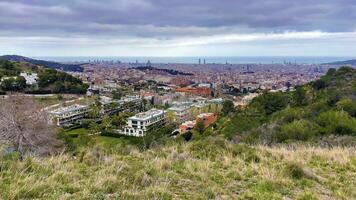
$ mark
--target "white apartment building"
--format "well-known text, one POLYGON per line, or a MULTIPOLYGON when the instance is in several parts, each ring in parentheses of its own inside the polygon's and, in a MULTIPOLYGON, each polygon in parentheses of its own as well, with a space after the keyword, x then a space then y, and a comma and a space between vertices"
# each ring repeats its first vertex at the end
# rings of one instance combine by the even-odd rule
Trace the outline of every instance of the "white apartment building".
POLYGON ((128 121, 127 126, 119 133, 130 136, 141 137, 148 133, 147 132, 158 129, 163 126, 166 122, 166 112, 163 110, 151 109, 151 110, 137 114, 134 116, 129 118, 128 121))
POLYGON ((62 107, 60 108, 49 112, 52 117, 54 121, 57 126, 70 126, 86 117, 88 115, 89 111, 89 107, 87 106, 75 104, 67 107, 62 107))

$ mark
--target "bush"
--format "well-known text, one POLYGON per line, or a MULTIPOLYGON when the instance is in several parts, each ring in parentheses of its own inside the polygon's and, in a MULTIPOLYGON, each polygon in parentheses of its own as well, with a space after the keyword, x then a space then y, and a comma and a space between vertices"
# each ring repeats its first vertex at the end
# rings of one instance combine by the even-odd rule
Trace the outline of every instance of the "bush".
POLYGON ((289 107, 273 115, 272 119, 275 120, 280 119, 284 122, 285 122, 289 123, 295 121, 293 120, 298 120, 303 118, 305 114, 305 110, 300 108, 291 108, 289 107))
POLYGON ((326 81, 322 79, 319 79, 312 83, 313 88, 317 90, 320 90, 327 87, 328 86, 326 81))
POLYGON ((252 101, 251 106, 259 108, 263 108, 264 112, 268 115, 269 115, 275 112, 282 110, 287 107, 287 106, 289 102, 289 95, 286 93, 276 92, 278 93, 265 93, 262 95, 256 98, 252 101))
POLYGON ((293 100, 295 105, 298 106, 303 106, 307 104, 308 103, 307 99, 308 101, 306 94, 306 90, 301 86, 297 87, 296 86, 296 90, 297 91, 293 92, 293 100))
POLYGON ((288 163, 285 168, 286 173, 292 178, 296 179, 300 179, 304 177, 305 177, 305 175, 304 171, 301 166, 295 163, 288 163))
POLYGON ((87 129, 91 126, 89 125, 94 121, 90 119, 85 119, 81 121, 81 126, 86 129, 87 129))
POLYGON ((288 140, 296 140, 305 141, 309 140, 314 137, 319 133, 319 129, 317 125, 312 122, 302 119, 300 120, 296 120, 290 123, 286 124, 282 126, 280 131, 277 133, 276 138, 277 142, 284 142, 288 140))
POLYGON ((201 122, 197 122, 195 128, 194 126, 194 130, 195 130, 200 134, 202 134, 203 133, 205 129, 205 125, 204 122, 200 121, 201 122))
POLYGON ((233 156, 238 156, 242 157, 243 160, 249 163, 254 162, 258 163, 259 161, 260 163, 260 158, 257 154, 256 149, 253 148, 247 145, 239 144, 232 146, 232 152, 233 156))
POLYGON ((222 112, 224 115, 228 115, 230 113, 235 111, 234 105, 232 101, 228 100, 227 100, 225 101, 224 101, 223 105, 222 112))
POLYGON ((327 134, 348 135, 356 135, 356 119, 351 117, 347 112, 343 111, 330 111, 322 113, 321 113, 317 119, 319 124, 323 127, 322 132, 323 134, 327 134))
POLYGON ((187 132, 181 135, 185 140, 186 141, 190 141, 192 138, 193 134, 190 130, 189 132, 187 132))
POLYGON ((350 116, 355 117, 356 117, 356 102, 352 100, 349 98, 345 98, 341 100, 336 104, 338 110, 347 112, 350 116))

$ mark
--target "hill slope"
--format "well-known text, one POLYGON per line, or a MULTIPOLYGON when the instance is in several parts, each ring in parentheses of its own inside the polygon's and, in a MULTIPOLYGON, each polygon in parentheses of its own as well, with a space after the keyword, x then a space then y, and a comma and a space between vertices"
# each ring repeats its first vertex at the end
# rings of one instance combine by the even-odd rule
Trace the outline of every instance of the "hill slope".
POLYGON ((86 92, 88 85, 85 84, 79 79, 70 75, 70 74, 50 68, 37 67, 37 65, 22 61, 22 62, 9 61, 0 59, 0 93, 2 94, 9 91, 14 92, 12 91, 31 93, 69 93, 82 94, 86 92), (19 73, 24 72, 36 73, 38 76, 36 85, 26 85, 26 80, 19 73))
POLYGON ((356 166, 355 149, 336 148, 328 149, 305 147, 300 147, 293 151, 287 148, 253 147, 242 145, 236 145, 219 138, 208 138, 202 141, 196 141, 189 143, 173 144, 163 147, 158 147, 142 152, 130 146, 120 146, 110 149, 110 153, 99 147, 95 147, 76 158, 66 155, 51 158, 39 159, 29 158, 21 161, 15 156, 1 158, 0 163, 0 195, 5 199, 262 199, 356 199, 356 181, 353 177, 356 172, 356 166))
POLYGON ((229 138, 250 143, 260 143, 265 144, 286 143, 299 141, 316 143, 333 144, 334 142, 344 144, 356 145, 356 111, 356 69, 348 67, 342 67, 338 70, 330 69, 327 74, 320 79, 311 83, 297 88, 296 91, 284 93, 266 93, 254 99, 249 106, 245 109, 240 110, 234 114, 219 128, 221 133, 225 135, 229 138), (329 140, 334 135, 343 137, 337 137, 338 139, 329 140), (344 138, 342 142, 338 140, 344 138))
POLYGON ((345 65, 349 65, 356 66, 356 59, 353 60, 341 61, 340 61, 328 63, 324 63, 323 65, 338 65, 340 66, 345 65))
POLYGON ((64 64, 55 62, 40 60, 38 60, 26 57, 15 55, 3 55, 5 56, 0 56, 0 60, 5 60, 19 62, 27 62, 36 65, 44 66, 50 68, 56 69, 60 69, 66 71, 72 71, 81 72, 83 71, 83 67, 79 65, 73 64, 64 64))

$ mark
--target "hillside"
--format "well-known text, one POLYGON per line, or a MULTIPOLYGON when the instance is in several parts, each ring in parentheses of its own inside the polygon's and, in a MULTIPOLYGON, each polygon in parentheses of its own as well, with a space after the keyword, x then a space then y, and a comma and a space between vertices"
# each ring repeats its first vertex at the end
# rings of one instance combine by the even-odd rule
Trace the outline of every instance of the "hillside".
POLYGON ((340 61, 328 63, 322 64, 325 65, 334 65, 338 66, 349 65, 356 66, 356 59, 354 60, 340 61))
POLYGON ((66 64, 48 61, 40 60, 38 60, 26 57, 15 55, 3 55, 5 56, 0 56, 0 60, 5 60, 19 62, 25 62, 50 68, 55 69, 59 69, 65 71, 70 71, 81 72, 83 71, 83 67, 81 65, 73 64, 66 64))
POLYGON ((48 68, 39 67, 33 64, 25 62, 19 62, 3 60, 0 60, 0 93, 8 92, 12 92, 39 93, 67 93, 82 94, 86 92, 88 86, 79 79, 72 76, 64 72, 58 71, 54 69, 48 68), (34 73, 37 74, 37 84, 33 85, 27 85, 24 77, 19 75, 22 72, 34 73))
POLYGON ((255 144, 266 144, 287 143, 300 142, 315 143, 323 145, 356 145, 356 110, 356 69, 347 67, 343 67, 338 70, 330 69, 327 74, 319 80, 297 88, 294 92, 280 93, 266 93, 254 99, 246 109, 239 110, 222 123, 219 132, 229 138, 239 142, 245 142, 255 144))
POLYGON ((355 148, 339 148, 327 149, 308 147, 299 147, 294 150, 284 147, 275 148, 260 146, 253 147, 233 144, 220 138, 211 138, 200 141, 195 141, 188 143, 177 143, 164 146, 159 146, 143 152, 132 146, 119 146, 106 150, 99 146, 87 150, 77 157, 66 155, 45 159, 29 158, 21 161, 14 155, 0 158, 0 196, 5 199, 262 199, 356 199, 356 181, 353 177, 356 172, 355 148))

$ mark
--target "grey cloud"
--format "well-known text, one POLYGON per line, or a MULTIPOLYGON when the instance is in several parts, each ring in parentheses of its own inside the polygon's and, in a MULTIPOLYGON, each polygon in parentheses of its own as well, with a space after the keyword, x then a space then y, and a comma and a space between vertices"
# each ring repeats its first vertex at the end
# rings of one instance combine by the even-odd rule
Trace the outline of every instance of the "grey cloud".
POLYGON ((51 36, 62 35, 80 35, 106 37, 130 36, 135 37, 151 37, 165 39, 180 36, 211 35, 225 33, 272 32, 295 31, 309 31, 318 30, 328 32, 347 32, 356 30, 356 1, 352 0, 296 0, 292 1, 280 0, 171 0, 103 0, 99 1, 83 0, 21 0, 17 1, 0 1, 0 35, 47 35, 51 36))

